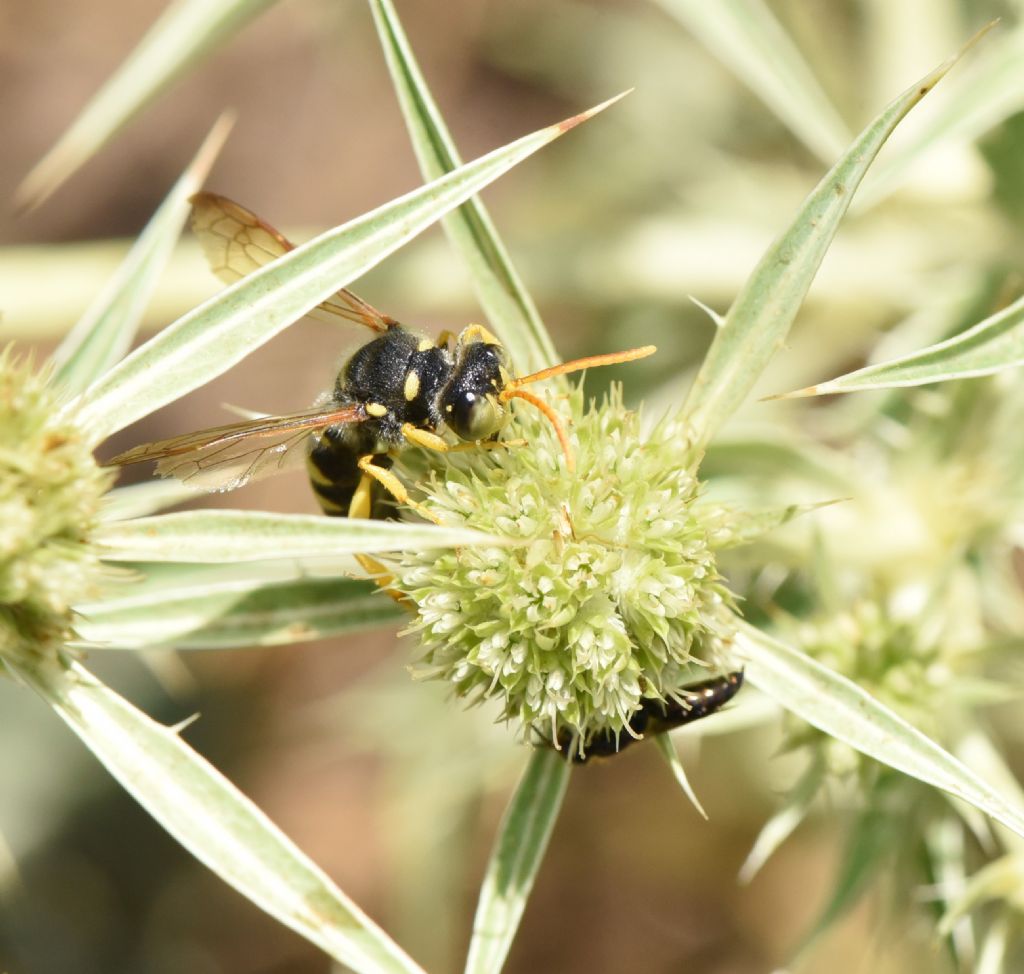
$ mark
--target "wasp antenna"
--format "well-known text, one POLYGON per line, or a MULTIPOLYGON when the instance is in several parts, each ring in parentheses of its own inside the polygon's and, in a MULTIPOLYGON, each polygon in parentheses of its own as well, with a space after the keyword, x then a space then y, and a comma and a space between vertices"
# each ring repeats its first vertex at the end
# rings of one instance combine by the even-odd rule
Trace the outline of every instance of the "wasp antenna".
POLYGON ((524 376, 512 379, 507 388, 514 389, 559 375, 580 371, 587 369, 632 361, 652 355, 656 350, 656 346, 648 345, 624 351, 580 358, 524 376))
POLYGON ((575 461, 567 435, 560 419, 548 403, 531 393, 516 389, 507 389, 501 394, 503 400, 514 398, 519 398, 529 403, 541 411, 553 426, 566 459, 568 470, 572 473, 575 469, 575 461))

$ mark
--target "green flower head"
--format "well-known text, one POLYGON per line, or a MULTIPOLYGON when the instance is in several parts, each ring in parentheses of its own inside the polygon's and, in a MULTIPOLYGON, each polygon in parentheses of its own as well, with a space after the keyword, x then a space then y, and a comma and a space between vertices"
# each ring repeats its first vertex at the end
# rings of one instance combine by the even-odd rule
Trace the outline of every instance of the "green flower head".
POLYGON ((700 486, 686 457, 684 430, 668 419, 644 436, 639 413, 624 409, 620 390, 614 389, 604 402, 585 409, 579 388, 562 404, 571 424, 576 471, 570 471, 549 426, 526 408, 517 410, 516 427, 529 445, 449 455, 430 471, 425 487, 428 507, 446 524, 470 527, 502 539, 502 544, 437 552, 406 552, 393 565, 397 588, 415 604, 418 616, 407 631, 417 633, 423 647, 413 673, 450 682, 458 694, 474 701, 498 696, 505 714, 555 740, 567 730, 585 744, 596 732, 621 730, 644 700, 673 697, 695 667, 721 656, 730 634, 729 595, 718 574, 707 527, 694 508, 700 486))
POLYGON ((45 373, 34 372, 29 362, 17 361, 9 351, 0 352, 0 658, 54 652, 70 636, 72 618, 71 606, 92 593, 98 560, 87 542, 104 491, 111 479, 97 467, 90 446, 75 426, 55 419, 59 405, 45 373))

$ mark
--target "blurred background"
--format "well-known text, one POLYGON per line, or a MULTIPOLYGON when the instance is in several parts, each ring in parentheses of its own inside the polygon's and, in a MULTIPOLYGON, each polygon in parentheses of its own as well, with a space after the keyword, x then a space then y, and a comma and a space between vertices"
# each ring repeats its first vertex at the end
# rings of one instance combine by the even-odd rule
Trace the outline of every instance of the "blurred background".
MULTIPOLYGON (((681 399, 714 327, 690 295, 723 313, 762 251, 842 148, 799 137, 662 4, 637 0, 451 0, 447 4, 397 4, 424 73, 466 159, 635 86, 628 99, 527 162, 485 194, 495 220, 564 357, 654 342, 658 356, 587 381, 592 392, 616 377, 656 412, 681 399)), ((186 737, 251 797, 423 966, 438 973, 460 965, 491 840, 527 752, 485 712, 465 713, 434 686, 411 685, 404 667, 410 646, 388 632, 336 641, 247 651, 90 659, 101 676, 166 724, 199 714, 186 737)), ((113 269, 224 107, 235 108, 239 121, 208 183, 299 240, 371 209, 421 182, 367 8, 355 0, 284 0, 188 74, 38 210, 19 215, 0 203, 0 338, 47 355, 113 269)), ((755 974, 785 965, 821 910, 840 851, 835 817, 824 813, 803 826, 747 887, 735 879, 755 837, 798 770, 763 726, 744 731, 739 709, 679 741, 710 822, 696 816, 651 746, 576 772, 507 971, 618 972, 639 965, 647 973, 755 974)), ((0 683, 0 970, 6 974, 316 974, 331 962, 204 871, 125 796, 47 709, 22 690, 0 683)), ((916 308, 952 300, 1013 267, 1020 255, 1020 105, 1009 98, 978 144, 965 132, 876 190, 875 205, 848 220, 824 265, 789 345, 763 380, 764 394, 805 385, 860 365, 879 334, 916 308)), ((67 2, 0 3, 0 201, 4 201, 163 10, 162 0, 67 2)), ((854 133, 892 97, 954 51, 982 22, 1003 14, 1005 37, 1016 36, 1016 3, 985 0, 780 0, 771 4, 838 112, 836 131, 854 133)), ((223 402, 274 413, 301 409, 332 383, 337 366, 362 336, 306 319, 213 384, 118 435, 109 450, 228 421, 223 402)), ((409 325, 431 332, 457 328, 480 315, 459 262, 435 228, 358 283, 357 292, 409 325)), ((797 968, 838 972, 947 970, 928 923, 888 922, 888 901, 869 896, 797 968)), ((182 241, 146 321, 153 331, 217 290, 193 242, 182 241)), ((232 506, 311 512, 316 509, 302 476, 286 476, 232 494, 232 506)), ((814 425, 813 410, 752 400, 737 422, 814 425)), ((919 112, 940 111, 952 83, 919 112)))

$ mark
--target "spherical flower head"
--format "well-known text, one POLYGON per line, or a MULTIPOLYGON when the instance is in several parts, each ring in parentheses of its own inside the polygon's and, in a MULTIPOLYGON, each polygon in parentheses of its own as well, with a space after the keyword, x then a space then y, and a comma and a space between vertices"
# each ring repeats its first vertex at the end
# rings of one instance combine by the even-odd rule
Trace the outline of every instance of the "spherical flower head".
POLYGON ((97 467, 86 439, 74 425, 57 419, 59 404, 45 374, 34 371, 29 363, 16 361, 10 351, 0 352, 0 657, 15 661, 53 654, 71 633, 72 605, 93 593, 97 558, 87 542, 101 498, 111 479, 97 467))
MULTIPOLYGON (((942 639, 942 633, 916 619, 896 619, 882 602, 860 598, 846 610, 798 625, 794 638, 806 654, 848 678, 930 737, 942 740, 954 731, 958 674, 967 655, 961 647, 942 639)), ((846 744, 791 718, 788 734, 791 744, 805 743, 821 751, 830 773, 842 777, 874 769, 874 763, 846 744)))
POLYGON ((696 666, 719 659, 731 635, 730 597, 718 574, 706 527, 696 507, 700 486, 686 457, 685 430, 675 421, 664 421, 645 437, 639 414, 625 408, 617 388, 601 403, 585 409, 579 388, 558 404, 568 425, 577 469, 571 472, 548 423, 527 407, 517 409, 509 436, 526 438, 527 444, 447 455, 432 467, 424 485, 427 505, 444 524, 470 527, 499 538, 502 543, 447 551, 407 552, 392 563, 397 588, 415 604, 418 615, 407 631, 418 634, 422 648, 413 673, 450 682, 458 694, 473 701, 499 697, 506 717, 516 718, 552 741, 571 734, 583 747, 596 732, 621 730, 644 700, 674 697, 696 666))

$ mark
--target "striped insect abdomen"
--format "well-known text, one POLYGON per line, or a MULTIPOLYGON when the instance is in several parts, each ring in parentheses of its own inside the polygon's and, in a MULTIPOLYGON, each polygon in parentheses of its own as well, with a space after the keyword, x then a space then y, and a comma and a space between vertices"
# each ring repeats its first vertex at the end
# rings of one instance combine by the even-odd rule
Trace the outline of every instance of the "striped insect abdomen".
MULTIPOLYGON (((336 426, 328 428, 313 437, 313 443, 307 458, 307 470, 314 493, 324 513, 331 516, 349 516, 352 501, 363 475, 358 466, 359 459, 370 452, 372 446, 367 440, 376 441, 376 436, 366 436, 368 431, 358 426, 336 426)), ((373 500, 371 517, 386 518, 393 509, 379 484, 373 482, 371 487, 373 500)), ((374 455, 373 465, 387 469, 392 465, 392 459, 386 455, 374 455)))

